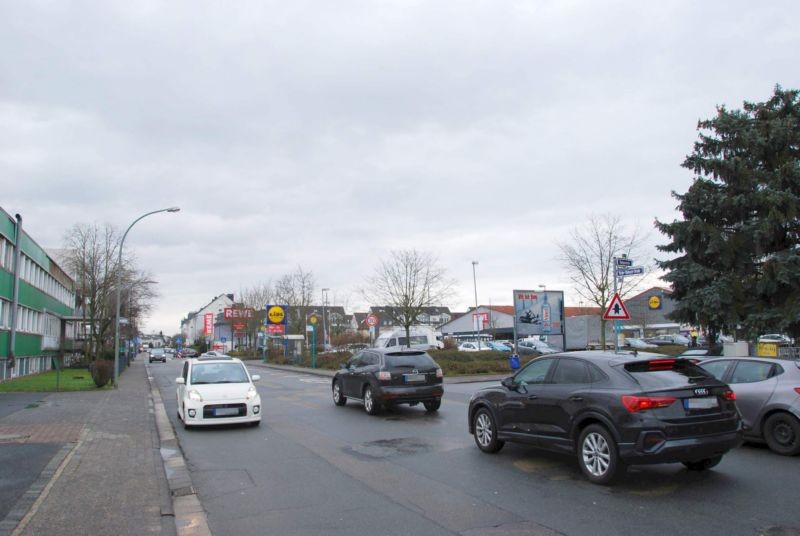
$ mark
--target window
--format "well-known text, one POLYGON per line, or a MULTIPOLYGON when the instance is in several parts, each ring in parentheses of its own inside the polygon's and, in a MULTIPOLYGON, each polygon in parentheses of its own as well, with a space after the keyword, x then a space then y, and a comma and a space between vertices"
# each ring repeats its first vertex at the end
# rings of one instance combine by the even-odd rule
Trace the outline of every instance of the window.
POLYGON ((722 360, 701 364, 700 366, 715 377, 717 379, 721 381, 731 362, 730 360, 722 360))
POLYGON ((379 356, 373 353, 366 353, 362 362, 362 366, 367 366, 378 365, 380 362, 379 356))
POLYGON ((523 385, 532 384, 540 384, 544 383, 550 369, 554 362, 554 359, 535 359, 519 373, 515 377, 516 382, 523 385))
POLYGON ((742 383, 751 383, 763 381, 775 375, 773 371, 774 365, 768 362, 739 361, 736 366, 730 380, 731 384, 742 383))
POLYGON ((590 376, 586 366, 582 361, 571 359, 559 359, 552 380, 553 383, 562 384, 587 384, 591 382, 590 376))

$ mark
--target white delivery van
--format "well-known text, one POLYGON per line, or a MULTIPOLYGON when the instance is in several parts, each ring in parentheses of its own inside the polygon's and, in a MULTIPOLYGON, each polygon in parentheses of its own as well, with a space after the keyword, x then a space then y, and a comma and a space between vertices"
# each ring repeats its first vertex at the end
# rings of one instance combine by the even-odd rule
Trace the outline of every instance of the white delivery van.
MULTIPOLYGON (((413 326, 410 330, 410 348, 419 350, 440 349, 444 347, 441 333, 434 331, 433 329, 422 326, 413 326)), ((375 343, 375 348, 392 349, 399 349, 409 347, 405 329, 394 327, 380 334, 375 343)))

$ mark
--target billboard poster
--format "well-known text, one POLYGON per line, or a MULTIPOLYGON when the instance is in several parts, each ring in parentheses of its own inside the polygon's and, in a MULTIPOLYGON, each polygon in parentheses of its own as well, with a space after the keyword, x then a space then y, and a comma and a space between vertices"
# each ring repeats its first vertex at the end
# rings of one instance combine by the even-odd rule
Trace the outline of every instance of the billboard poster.
POLYGON ((213 313, 207 313, 204 315, 203 332, 203 336, 209 336, 213 334, 214 317, 213 313))
POLYGON ((564 335, 563 308, 563 302, 564 296, 563 291, 548 291, 514 290, 514 323, 517 337, 559 335, 564 335))

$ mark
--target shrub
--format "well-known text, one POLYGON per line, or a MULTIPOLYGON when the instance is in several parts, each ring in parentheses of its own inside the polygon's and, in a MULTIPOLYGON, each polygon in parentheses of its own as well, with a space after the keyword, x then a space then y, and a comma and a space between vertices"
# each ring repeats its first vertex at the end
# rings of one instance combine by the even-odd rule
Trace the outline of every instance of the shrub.
POLYGON ((89 368, 92 378, 96 386, 99 388, 103 387, 109 383, 113 375, 113 362, 109 360, 97 360, 90 363, 89 368))

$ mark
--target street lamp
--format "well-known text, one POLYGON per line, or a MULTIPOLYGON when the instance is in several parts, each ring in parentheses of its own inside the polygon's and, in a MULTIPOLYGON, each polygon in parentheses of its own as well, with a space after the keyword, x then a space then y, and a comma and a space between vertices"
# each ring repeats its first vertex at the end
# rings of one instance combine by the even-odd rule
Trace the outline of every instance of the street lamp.
POLYGON ((541 288, 543 292, 546 291, 546 285, 542 284, 538 285, 539 288, 541 288))
POLYGON ((328 344, 327 339, 326 316, 326 301, 327 297, 326 293, 331 289, 328 288, 321 288, 322 300, 322 311, 323 317, 322 321, 323 333, 323 352, 327 349, 325 344, 328 344))
POLYGON ((113 384, 116 389, 118 386, 119 366, 120 306, 120 299, 122 279, 122 272, 121 267, 122 253, 125 239, 128 233, 134 225, 144 218, 151 215, 162 212, 176 212, 180 211, 180 207, 171 207, 169 208, 161 209, 143 214, 131 223, 126 230, 119 245, 116 284, 116 308, 115 331, 114 356, 113 384))
POLYGON ((477 296, 476 273, 476 265, 479 265, 478 261, 472 261, 473 275, 474 291, 475 303, 474 326, 475 335, 477 342, 479 351, 481 348, 480 340, 478 332, 478 324, 479 320, 478 313, 478 300, 477 296))

